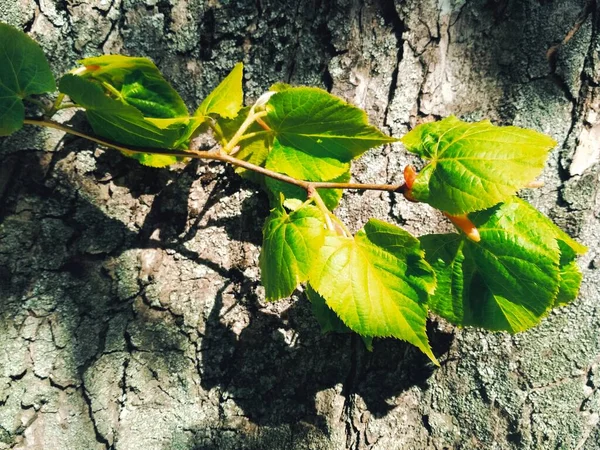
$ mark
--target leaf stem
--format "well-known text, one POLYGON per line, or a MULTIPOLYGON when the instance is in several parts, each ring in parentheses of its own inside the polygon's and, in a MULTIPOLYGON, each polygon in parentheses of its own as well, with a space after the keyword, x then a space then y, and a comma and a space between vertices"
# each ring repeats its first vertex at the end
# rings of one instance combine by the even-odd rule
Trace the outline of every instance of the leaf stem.
POLYGON ((51 108, 48 112, 48 116, 51 117, 60 109, 65 109, 62 107, 62 103, 65 97, 65 93, 59 93, 56 99, 51 108))
POLYGON ((37 99, 30 97, 26 97, 25 100, 39 107, 46 113, 50 110, 49 109, 45 103, 37 99))
POLYGON ((213 131, 213 132, 217 138, 217 139, 221 145, 225 145, 227 142, 221 127, 217 120, 213 120, 215 119, 209 117, 209 119, 207 122, 209 126, 213 131))
MULTIPOLYGON (((103 146, 124 152, 176 156, 189 158, 221 161, 235 166, 244 168, 277 180, 300 187, 310 193, 311 189, 329 188, 334 189, 374 190, 403 193, 406 188, 405 185, 348 183, 324 182, 313 182, 297 179, 265 168, 237 158, 224 152, 164 149, 128 147, 90 135, 48 119, 36 119, 26 118, 23 123, 30 125, 52 128, 90 141, 103 146)), ((234 142, 232 138, 228 145, 234 142)))
POLYGON ((323 201, 321 197, 315 188, 311 186, 307 187, 307 196, 309 200, 313 200, 318 209, 323 213, 325 220, 327 229, 331 231, 336 232, 336 228, 332 220, 332 215, 331 213, 323 201))
POLYGON ((123 95, 116 88, 110 84, 106 82, 101 82, 102 86, 108 91, 116 97, 116 99, 124 103, 123 95))
POLYGON ((254 137, 263 135, 268 133, 268 132, 263 130, 263 131, 252 132, 250 133, 245 134, 238 139, 238 143, 244 140, 253 138, 254 137))
POLYGON ((249 113, 247 117, 242 124, 235 134, 228 143, 224 146, 222 150, 226 153, 230 153, 242 138, 246 130, 258 119, 267 115, 266 111, 255 113, 252 108, 249 113))

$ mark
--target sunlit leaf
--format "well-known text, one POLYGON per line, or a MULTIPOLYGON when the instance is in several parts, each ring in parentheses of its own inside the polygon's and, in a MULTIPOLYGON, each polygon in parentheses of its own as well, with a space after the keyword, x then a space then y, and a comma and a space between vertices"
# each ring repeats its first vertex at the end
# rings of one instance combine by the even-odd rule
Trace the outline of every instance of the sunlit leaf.
POLYGON ((438 283, 436 290, 428 303, 432 311, 458 325, 480 327, 492 330, 505 330, 513 333, 525 330, 537 324, 554 305, 567 303, 576 296, 581 278, 578 269, 572 264, 576 254, 584 252, 585 248, 570 238, 547 218, 524 201, 514 197, 501 204, 484 211, 473 213, 468 216, 478 229, 482 237, 479 243, 458 234, 432 235, 420 237, 428 262, 435 270, 438 283))
POLYGON ((280 91, 271 97, 267 106, 268 115, 263 120, 273 130, 280 143, 284 146, 292 148, 313 157, 334 159, 344 162, 349 162, 371 148, 396 141, 369 124, 365 112, 320 89, 307 87, 291 87, 280 91))
POLYGON ((403 137, 402 141, 408 150, 431 162, 415 178, 411 193, 413 198, 454 215, 485 209, 505 200, 540 175, 549 152, 556 144, 553 139, 535 131, 512 126, 500 127, 494 126, 488 121, 467 124, 452 116, 440 121, 420 125, 403 137))
POLYGON ((323 242, 326 233, 323 213, 314 206, 306 205, 290 213, 286 212, 281 204, 272 210, 264 225, 263 234, 263 245, 260 257, 261 276, 267 300, 275 300, 290 296, 300 283, 307 281, 309 271, 323 242))
POLYGON ((425 327, 427 312, 426 301, 435 288, 435 278, 431 268, 424 259, 418 240, 402 229, 372 218, 354 238, 327 235, 309 276, 310 285, 325 299, 327 304, 350 329, 364 336, 383 337, 392 336, 406 341, 416 346, 437 363, 429 345, 425 327))
MULTIPOLYGON (((266 168, 292 177, 300 180, 315 181, 348 182, 350 178, 350 163, 343 163, 335 159, 327 158, 317 158, 310 155, 282 145, 276 139, 265 163, 266 168)), ((270 178, 266 178, 266 185, 276 198, 282 193, 286 199, 295 198, 304 201, 308 197, 305 189, 280 181, 270 178)), ((319 189, 318 191, 327 207, 331 210, 335 209, 341 198, 343 192, 339 189, 319 189)))
POLYGON ((207 116, 211 114, 216 114, 224 118, 232 119, 236 117, 243 105, 243 91, 242 87, 243 63, 237 63, 225 79, 206 97, 197 110, 195 115, 207 116))
MULTIPOLYGON (((235 157, 259 166, 263 166, 268 156, 270 150, 273 144, 273 134, 264 130, 258 123, 253 123, 247 131, 247 133, 253 133, 253 137, 240 141, 238 147, 235 157)), ((221 144, 223 145, 232 138, 247 117, 251 107, 245 107, 240 110, 237 116, 233 119, 227 119, 217 118, 216 120, 225 140, 221 144)), ((236 168, 236 173, 259 184, 263 184, 263 176, 254 172, 241 168, 236 168)))

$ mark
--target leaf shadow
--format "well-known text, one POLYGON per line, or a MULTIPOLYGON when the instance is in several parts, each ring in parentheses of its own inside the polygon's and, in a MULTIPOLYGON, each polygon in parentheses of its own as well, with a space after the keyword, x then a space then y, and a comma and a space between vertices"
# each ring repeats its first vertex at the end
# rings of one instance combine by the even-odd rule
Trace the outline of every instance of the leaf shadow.
MULTIPOLYGON (((199 348, 202 364, 198 368, 201 387, 207 391, 215 390, 233 400, 251 423, 270 426, 307 424, 326 435, 330 432, 325 411, 317 399, 320 392, 340 387, 347 404, 354 395, 361 397, 373 415, 381 418, 396 406, 388 400, 416 385, 425 385, 433 370, 425 355, 403 342, 387 340, 376 341, 373 353, 367 352, 357 338, 350 335, 321 335, 308 302, 300 295, 282 311, 260 304, 256 280, 244 276, 242 268, 227 268, 185 245, 210 226, 223 228, 232 240, 257 244, 260 239, 260 224, 255 220, 268 214, 267 201, 243 201, 241 215, 205 220, 211 208, 239 190, 243 181, 230 181, 229 173, 216 180, 207 178, 204 187, 213 186, 190 225, 187 199, 190 194, 198 165, 191 165, 180 171, 161 174, 113 154, 117 163, 102 155, 96 157, 97 172, 84 175, 94 182, 110 180, 132 189, 135 202, 148 193, 155 196, 139 232, 135 231, 119 220, 109 216, 66 177, 50 180, 47 175, 56 170, 60 162, 80 148, 81 140, 67 138, 49 163, 33 157, 30 152, 14 153, 6 193, 2 199, 2 217, 14 217, 24 196, 30 200, 26 230, 20 222, 5 232, 22 248, 33 245, 29 251, 18 253, 17 263, 7 265, 0 273, 3 298, 26 298, 33 285, 43 278, 44 295, 51 297, 54 305, 40 317, 41 323, 67 323, 66 344, 57 354, 57 358, 69 362, 49 373, 53 383, 81 385, 89 370, 104 356, 121 352, 129 362, 137 354, 150 375, 180 372, 186 340, 182 335, 181 316, 165 321, 166 311, 149 307, 144 301, 144 290, 148 284, 136 273, 122 275, 119 263, 131 250, 152 249, 174 252, 197 265, 209 268, 225 280, 209 313, 199 348), (223 318, 226 297, 247 309, 249 322, 239 333, 223 318), (149 180, 148 190, 134 190, 140 180, 149 180), (45 230, 45 222, 57 225, 45 230), (122 282, 129 276, 130 284, 122 282)), ((17 315, 28 306, 12 301, 11 305, 1 305, 17 315)), ((17 247, 6 248, 7 254, 17 255, 17 247)), ((113 385, 120 386, 123 380, 115 379, 113 385)), ((434 335, 434 342, 442 337, 434 335)))

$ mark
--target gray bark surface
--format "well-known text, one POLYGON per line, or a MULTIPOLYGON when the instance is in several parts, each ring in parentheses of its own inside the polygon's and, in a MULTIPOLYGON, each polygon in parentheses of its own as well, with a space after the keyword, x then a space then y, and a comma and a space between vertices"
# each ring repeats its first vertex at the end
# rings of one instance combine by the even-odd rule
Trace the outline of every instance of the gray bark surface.
MULTIPOLYGON (((55 132, 28 128, 0 143, 0 449, 109 449, 122 450, 187 449, 292 449, 600 449, 600 199, 598 192, 600 165, 600 9, 594 0, 281 0, 104 0, 98 1, 2 0, 0 19, 24 29, 42 45, 57 75, 69 69, 82 57, 114 52, 151 57, 193 110, 237 61, 243 61, 248 102, 278 81, 321 86, 367 110, 372 123, 399 137, 420 121, 454 114, 470 120, 489 118, 498 123, 531 127, 553 136, 559 142, 542 176, 545 187, 522 194, 591 250, 578 261, 585 275, 580 296, 572 305, 555 311, 535 329, 516 335, 455 328, 432 316, 428 333, 443 367, 435 369, 417 349, 396 340, 376 340, 373 353, 367 352, 358 338, 346 335, 322 335, 301 292, 288 301, 265 304, 257 265, 262 223, 268 212, 267 198, 225 166, 200 162, 165 170, 145 168, 119 154, 55 132)), ((391 221, 418 235, 450 227, 433 209, 378 192, 348 193, 339 214, 353 230, 372 217, 391 221)), ((400 182, 403 165, 415 161, 399 144, 369 152, 354 167, 354 179, 363 182, 400 182)), ((85 128, 82 115, 64 112, 60 120, 85 128)))

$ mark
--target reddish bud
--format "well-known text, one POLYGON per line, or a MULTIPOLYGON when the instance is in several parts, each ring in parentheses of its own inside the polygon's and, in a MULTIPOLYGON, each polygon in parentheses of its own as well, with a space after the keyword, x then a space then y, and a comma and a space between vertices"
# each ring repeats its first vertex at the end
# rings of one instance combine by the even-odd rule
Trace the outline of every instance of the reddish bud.
POLYGON ((408 189, 412 189, 415 180, 418 174, 412 165, 407 165, 404 169, 404 173, 405 183, 408 189))
POLYGON ((479 242, 481 239, 480 234, 478 230, 473 223, 469 220, 466 215, 453 216, 445 212, 443 214, 459 229, 465 233, 469 239, 475 242, 479 242))

